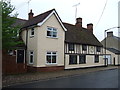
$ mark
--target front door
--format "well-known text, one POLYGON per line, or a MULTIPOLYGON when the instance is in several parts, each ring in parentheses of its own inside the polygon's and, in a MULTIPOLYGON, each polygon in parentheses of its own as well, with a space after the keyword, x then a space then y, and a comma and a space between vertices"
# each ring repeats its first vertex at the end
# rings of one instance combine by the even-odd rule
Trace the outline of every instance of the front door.
POLYGON ((17 50, 17 63, 24 63, 24 58, 25 54, 24 56, 24 50, 17 50))

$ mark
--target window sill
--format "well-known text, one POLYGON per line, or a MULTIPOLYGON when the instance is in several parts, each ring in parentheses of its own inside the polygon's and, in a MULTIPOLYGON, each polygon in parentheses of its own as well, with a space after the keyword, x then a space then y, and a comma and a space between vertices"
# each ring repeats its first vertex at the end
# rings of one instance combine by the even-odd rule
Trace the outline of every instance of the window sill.
POLYGON ((32 36, 31 34, 30 38, 33 38, 34 36, 35 35, 32 36))
POLYGON ((47 36, 46 38, 54 39, 58 39, 58 37, 51 37, 47 36))
POLYGON ((78 63, 81 64, 87 64, 85 63, 78 63))
POLYGON ((29 65, 33 65, 33 63, 29 63, 29 65))
POLYGON ((77 65, 77 63, 75 64, 68 64, 71 65, 77 65))
POLYGON ((57 65, 57 63, 46 63, 47 66, 53 66, 57 65))
POLYGON ((96 62, 94 63, 98 63, 100 62, 96 62))

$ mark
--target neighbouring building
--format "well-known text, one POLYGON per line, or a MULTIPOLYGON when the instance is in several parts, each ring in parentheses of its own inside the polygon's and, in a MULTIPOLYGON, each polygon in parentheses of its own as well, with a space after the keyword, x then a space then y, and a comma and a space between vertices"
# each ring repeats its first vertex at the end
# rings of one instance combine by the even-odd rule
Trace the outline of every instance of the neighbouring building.
MULTIPOLYGON (((107 62, 105 63, 108 65, 119 65, 120 63, 120 37, 118 37, 114 36, 112 31, 108 32, 107 33, 107 37, 103 40, 101 42, 104 47, 107 47, 106 48, 106 58, 104 54, 103 58, 106 59, 107 62), (106 42, 106 46, 105 46, 105 42, 106 42)), ((105 49, 103 50, 104 52, 105 50, 105 49)))
POLYGON ((65 26, 67 30, 65 34, 65 69, 78 68, 91 67, 102 66, 104 65, 103 54, 103 50, 102 45, 97 39, 94 35, 93 32, 93 25, 92 23, 88 24, 87 23, 87 28, 83 28, 82 25, 82 18, 77 18, 76 20, 76 24, 74 25, 66 23, 64 23, 64 27, 65 26))

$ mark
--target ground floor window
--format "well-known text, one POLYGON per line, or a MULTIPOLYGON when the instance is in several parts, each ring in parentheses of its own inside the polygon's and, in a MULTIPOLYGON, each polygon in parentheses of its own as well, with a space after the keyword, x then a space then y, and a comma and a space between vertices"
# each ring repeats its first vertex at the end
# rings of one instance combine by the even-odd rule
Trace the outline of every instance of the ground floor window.
POLYGON ((99 63, 99 55, 95 55, 95 63, 99 63))
POLYGON ((77 55, 70 55, 69 58, 69 64, 77 64, 77 55))
POLYGON ((55 52, 47 52, 46 59, 47 64, 55 64, 56 63, 57 53, 55 52))
POLYGON ((29 51, 29 63, 32 64, 33 64, 34 60, 34 52, 33 51, 29 51))
POLYGON ((79 64, 85 64, 86 62, 86 55, 79 55, 79 64))

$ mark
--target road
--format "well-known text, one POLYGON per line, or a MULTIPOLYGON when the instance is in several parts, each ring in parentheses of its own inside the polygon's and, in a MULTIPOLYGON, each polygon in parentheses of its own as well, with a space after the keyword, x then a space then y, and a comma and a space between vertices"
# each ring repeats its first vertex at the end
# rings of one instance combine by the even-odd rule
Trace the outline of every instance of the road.
POLYGON ((118 69, 113 69, 111 70, 99 71, 85 74, 81 75, 76 75, 67 77, 63 77, 51 79, 42 81, 36 81, 24 84, 13 86, 8 87, 11 88, 118 88, 118 69))

